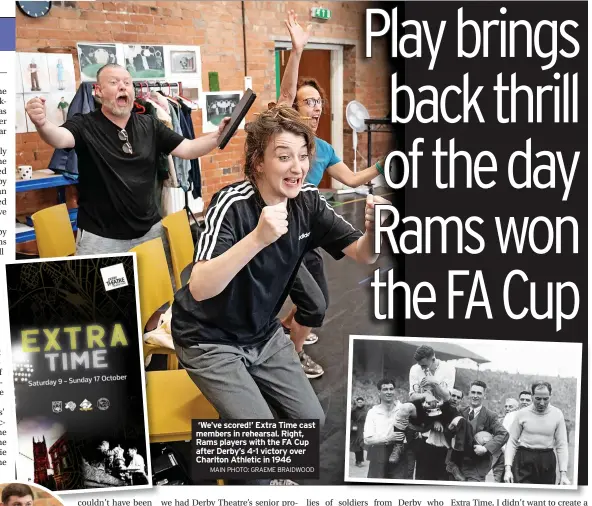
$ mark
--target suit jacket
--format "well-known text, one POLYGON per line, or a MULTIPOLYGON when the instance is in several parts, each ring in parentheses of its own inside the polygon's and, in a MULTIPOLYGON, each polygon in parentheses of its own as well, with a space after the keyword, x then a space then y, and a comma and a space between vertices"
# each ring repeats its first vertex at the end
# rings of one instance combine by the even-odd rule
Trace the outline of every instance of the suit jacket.
POLYGON ((470 411, 470 407, 463 408, 461 411, 462 416, 466 419, 469 430, 467 430, 467 440, 465 446, 465 457, 469 457, 474 463, 480 476, 485 476, 490 470, 494 462, 493 457, 497 458, 502 447, 508 440, 509 434, 500 422, 496 414, 483 405, 476 419, 476 429, 474 432, 468 419, 470 411), (476 455, 473 450, 474 443, 473 438, 475 434, 482 431, 489 432, 494 437, 483 446, 488 450, 485 455, 481 456, 476 455))

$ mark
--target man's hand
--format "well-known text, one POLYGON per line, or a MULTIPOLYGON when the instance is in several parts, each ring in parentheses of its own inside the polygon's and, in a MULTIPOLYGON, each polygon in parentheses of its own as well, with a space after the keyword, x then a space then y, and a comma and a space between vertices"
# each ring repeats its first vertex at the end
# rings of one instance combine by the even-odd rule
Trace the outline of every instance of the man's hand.
POLYGON ((450 431, 454 431, 457 429, 457 425, 459 421, 463 419, 463 417, 462 416, 458 416, 454 418, 449 425, 448 428, 450 431))
POLYGON ((437 385, 438 383, 437 379, 433 376, 427 376, 421 379, 420 386, 423 388, 427 387, 425 386, 437 385))
POLYGON ((476 444, 475 446, 474 444, 474 451, 476 455, 481 456, 486 454, 487 453, 487 449, 484 446, 476 444))
POLYGON ((440 421, 436 420, 435 420, 433 425, 433 429, 437 432, 443 432, 444 428, 440 421))
POLYGON ((424 391, 420 392, 415 392, 413 398, 413 400, 425 400, 428 395, 428 393, 427 391, 424 391))
POLYGON ((271 206, 264 207, 260 216, 258 224, 255 230, 256 235, 259 241, 265 246, 267 246, 278 240, 282 235, 286 234, 288 230, 287 209, 287 201, 271 206))
POLYGON ((561 472, 560 473, 560 478, 559 485, 570 485, 571 483, 570 481, 567 477, 567 475, 565 471, 561 472))
POLYGON ((512 483, 514 482, 511 467, 507 466, 504 475, 504 482, 507 483, 512 483))
POLYGON ((218 128, 218 135, 220 135, 229 122, 231 118, 229 117, 225 117, 221 122, 218 128))
POLYGON ((304 31, 297 21, 297 16, 293 10, 288 10, 288 19, 284 22, 289 31, 291 38, 293 49, 300 52, 303 50, 308 41, 311 32, 312 26, 310 23, 304 31))
POLYGON ((405 434, 404 433, 400 431, 396 431, 391 427, 384 441, 385 444, 398 443, 403 443, 405 438, 405 434))
MULTIPOLYGON (((368 195, 366 202, 365 213, 365 228, 366 232, 373 234, 374 232, 375 211, 374 208, 376 204, 390 204, 390 202, 383 198, 379 196, 373 195, 368 195)), ((388 219, 385 215, 384 220, 388 219)))
POLYGON ((40 128, 44 126, 46 122, 46 110, 45 99, 36 97, 28 101, 25 108, 28 115, 31 120, 36 128, 40 128))

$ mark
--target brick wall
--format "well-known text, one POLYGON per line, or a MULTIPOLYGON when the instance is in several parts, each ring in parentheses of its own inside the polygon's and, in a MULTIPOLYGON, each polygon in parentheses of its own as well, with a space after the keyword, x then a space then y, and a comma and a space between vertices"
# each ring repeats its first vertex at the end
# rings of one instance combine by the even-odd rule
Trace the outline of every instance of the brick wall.
MULTIPOLYGON (((203 89, 208 92, 208 71, 218 71, 221 90, 244 89, 244 61, 241 5, 240 1, 210 1, 206 2, 184 1, 74 2, 54 2, 50 15, 41 19, 30 19, 17 12, 17 52, 34 51, 43 46, 76 46, 77 41, 100 42, 181 44, 201 45, 203 89)), ((385 70, 385 60, 378 55, 370 60, 363 58, 363 14, 366 4, 362 2, 328 2, 323 4, 332 9, 332 20, 313 23, 313 38, 359 40, 358 46, 346 46, 344 52, 344 107, 350 100, 357 99, 368 107, 371 116, 384 116, 389 109, 390 77, 385 70)), ((253 79, 253 87, 259 97, 252 113, 265 107, 268 102, 275 100, 275 78, 274 37, 287 34, 284 23, 286 9, 295 8, 302 25, 310 19, 310 7, 320 4, 316 2, 245 1, 246 22, 247 72, 253 79)), ((242 149, 245 133, 240 131, 225 150, 202 158, 203 193, 206 203, 220 187, 242 178, 242 149), (224 176, 223 169, 233 167, 232 173, 224 176)), ((36 133, 17 134, 17 164, 31 164, 36 169, 46 168, 53 151, 41 141, 36 133)), ((17 194, 17 214, 26 214, 55 203, 55 189, 17 194)), ((344 121, 344 157, 347 164, 353 159, 351 131, 344 121)), ((376 156, 386 148, 384 136, 377 136, 373 151, 376 156)), ((193 114, 196 135, 201 133, 201 110, 193 114)), ((69 205, 74 205, 75 188, 68 188, 67 195, 69 205)), ((366 138, 359 139, 359 151, 366 156, 366 138)), ((77 55, 75 55, 76 74, 79 78, 77 55)))

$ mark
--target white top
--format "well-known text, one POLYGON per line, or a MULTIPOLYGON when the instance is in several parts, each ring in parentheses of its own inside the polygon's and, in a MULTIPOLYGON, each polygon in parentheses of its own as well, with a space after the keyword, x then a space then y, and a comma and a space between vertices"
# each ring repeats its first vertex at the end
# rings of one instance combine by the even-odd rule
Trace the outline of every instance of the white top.
POLYGON ((505 415, 505 416, 502 423, 505 429, 509 432, 517 413, 517 410, 509 413, 505 415))
POLYGON ((140 472, 145 473, 145 464, 144 460, 142 456, 138 454, 137 454, 132 457, 127 469, 130 471, 136 471, 140 472))
POLYGON ((568 449, 566 425, 562 411, 550 404, 544 413, 539 413, 535 409, 533 404, 516 412, 510 431, 510 435, 505 452, 505 466, 512 464, 518 446, 533 449, 555 449, 560 471, 566 473, 568 466, 568 449))
MULTIPOLYGON (((449 391, 454 387, 456 371, 454 365, 448 363, 439 359, 439 364, 436 370, 434 371, 433 376, 439 383, 445 382, 449 391)), ((415 364, 410 368, 409 377, 410 396, 414 394, 413 385, 420 384, 422 379, 427 376, 419 364, 415 364)))
POLYGON ((382 444, 382 441, 390 434, 394 431, 395 414, 400 404, 399 402, 395 402, 392 406, 391 411, 387 410, 384 404, 379 404, 372 407, 368 412, 364 426, 364 443, 369 445, 376 444, 382 444))
MULTIPOLYGON (((503 420, 502 424, 507 431, 510 432, 510 429, 516 417, 517 411, 518 410, 506 414, 503 420)), ((503 450, 505 453, 506 445, 505 444, 502 448, 502 452, 503 450)))

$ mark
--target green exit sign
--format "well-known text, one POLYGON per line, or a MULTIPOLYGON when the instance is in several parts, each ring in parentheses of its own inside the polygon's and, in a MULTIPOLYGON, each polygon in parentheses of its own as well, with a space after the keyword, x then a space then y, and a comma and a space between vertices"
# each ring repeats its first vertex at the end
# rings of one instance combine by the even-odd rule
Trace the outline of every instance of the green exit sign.
POLYGON ((331 11, 328 9, 319 7, 315 7, 311 9, 311 11, 312 17, 315 18, 327 20, 331 18, 331 11))

